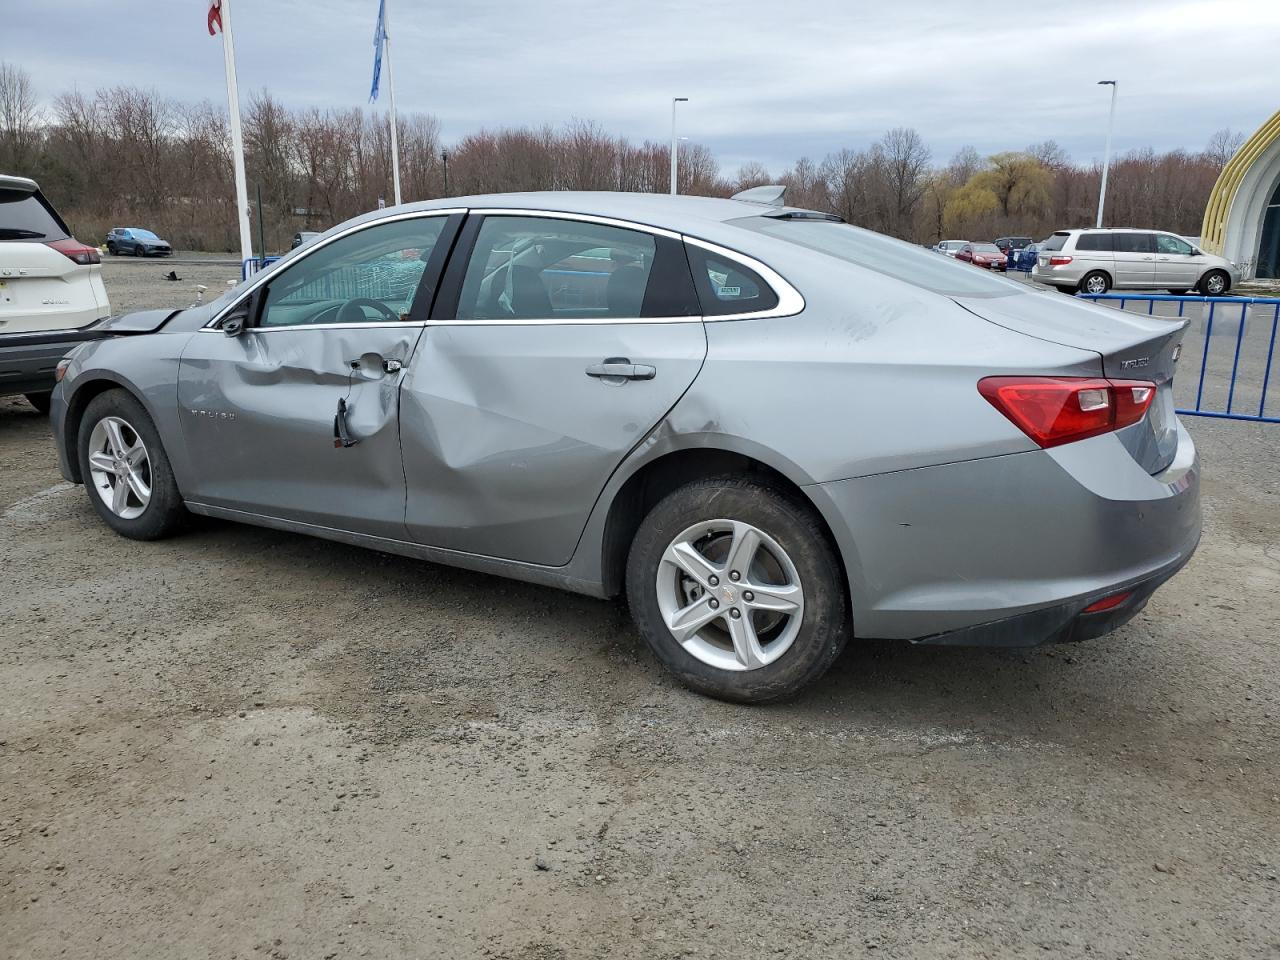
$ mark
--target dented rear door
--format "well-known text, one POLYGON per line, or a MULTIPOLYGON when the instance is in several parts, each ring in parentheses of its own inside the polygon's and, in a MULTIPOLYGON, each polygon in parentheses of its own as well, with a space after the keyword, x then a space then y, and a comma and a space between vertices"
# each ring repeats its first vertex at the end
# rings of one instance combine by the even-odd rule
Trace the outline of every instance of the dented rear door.
POLYGON ((682 244, 668 234, 576 220, 568 214, 529 213, 468 219, 401 393, 401 427, 408 492, 407 523, 411 537, 431 546, 540 565, 559 566, 570 561, 592 508, 613 471, 666 415, 698 375, 707 351, 706 337, 682 244))

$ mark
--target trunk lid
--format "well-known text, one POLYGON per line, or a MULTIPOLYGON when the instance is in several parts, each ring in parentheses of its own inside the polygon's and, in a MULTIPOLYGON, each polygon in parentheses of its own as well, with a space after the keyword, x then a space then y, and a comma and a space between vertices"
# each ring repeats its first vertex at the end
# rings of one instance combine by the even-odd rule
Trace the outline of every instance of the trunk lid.
POLYGON ((1100 374, 1111 379, 1153 381, 1157 386, 1157 395, 1144 420, 1115 433, 1135 460, 1153 475, 1162 471, 1173 461, 1178 441, 1172 388, 1177 356, 1189 320, 1141 316, 1050 293, 1030 292, 999 298, 955 297, 955 302, 984 320, 1017 332, 1046 341, 1096 352, 1100 359, 1100 374))

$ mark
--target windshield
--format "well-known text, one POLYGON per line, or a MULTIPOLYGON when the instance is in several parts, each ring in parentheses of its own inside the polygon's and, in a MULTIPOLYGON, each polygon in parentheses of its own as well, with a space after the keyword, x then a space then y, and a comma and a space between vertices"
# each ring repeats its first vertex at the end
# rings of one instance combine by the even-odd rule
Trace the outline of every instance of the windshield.
POLYGON ((159 238, 156 234, 148 230, 136 228, 131 228, 131 232, 133 236, 139 239, 158 240, 159 238))
POLYGON ((846 224, 827 221, 790 221, 761 216, 731 220, 732 224, 819 252, 933 292, 949 296, 1003 296, 1026 290, 1023 284, 992 275, 990 271, 974 269, 965 263, 937 255, 926 249, 867 230, 846 224))

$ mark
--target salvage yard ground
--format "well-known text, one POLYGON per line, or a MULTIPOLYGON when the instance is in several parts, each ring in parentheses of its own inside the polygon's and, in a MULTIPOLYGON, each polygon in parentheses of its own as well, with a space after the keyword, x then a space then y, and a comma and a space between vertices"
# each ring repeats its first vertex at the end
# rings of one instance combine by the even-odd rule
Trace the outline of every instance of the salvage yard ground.
MULTIPOLYGON (((1205 537, 1196 556, 1133 623, 1111 637, 1076 646, 1001 652, 856 642, 820 684, 792 704, 748 710, 687 694, 652 660, 620 606, 268 530, 205 521, 179 539, 148 545, 115 537, 56 471, 47 424, 18 397, 0 405, 0 957, 440 958, 754 957, 1277 957, 1280 939, 1280 427, 1190 419, 1204 462, 1205 537)), ((108 261, 107 282, 116 309, 189 304, 197 281, 216 294, 235 265, 108 261)))

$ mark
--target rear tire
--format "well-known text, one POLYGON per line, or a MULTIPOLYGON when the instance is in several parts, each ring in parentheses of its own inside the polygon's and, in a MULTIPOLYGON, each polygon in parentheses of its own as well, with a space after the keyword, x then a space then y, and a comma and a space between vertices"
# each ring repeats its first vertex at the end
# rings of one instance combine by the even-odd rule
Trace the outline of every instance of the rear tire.
POLYGON ((1111 287, 1111 279, 1104 271, 1092 271, 1084 276, 1079 283, 1078 288, 1079 292, 1098 295, 1107 293, 1111 287))
POLYGON ((154 540, 169 536, 181 529, 189 518, 158 433, 151 419, 139 401, 126 390, 105 391, 89 401, 80 425, 77 446, 81 475, 93 507, 108 526, 123 536, 139 540, 154 540))
POLYGON ((774 488, 745 478, 721 477, 691 483, 670 493, 645 516, 631 546, 626 573, 627 597, 639 632, 662 663, 687 687, 712 697, 740 703, 766 703, 791 696, 823 675, 846 645, 849 629, 847 589, 840 562, 814 511, 774 488), (684 639, 678 640, 672 629, 680 629, 684 639))
POLYGON ((1210 270, 1200 281, 1198 288, 1204 296, 1224 296, 1230 289, 1231 282, 1229 275, 1221 270, 1210 270))
POLYGON ((41 392, 39 393, 28 393, 24 395, 26 400, 40 413, 47 416, 50 412, 51 400, 51 392, 41 392))
POLYGON ((118 250, 114 243, 107 243, 107 250, 108 254, 114 256, 118 254, 118 250))

